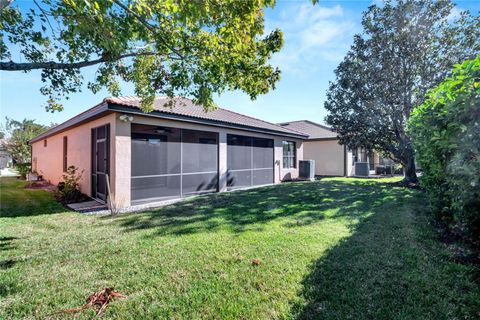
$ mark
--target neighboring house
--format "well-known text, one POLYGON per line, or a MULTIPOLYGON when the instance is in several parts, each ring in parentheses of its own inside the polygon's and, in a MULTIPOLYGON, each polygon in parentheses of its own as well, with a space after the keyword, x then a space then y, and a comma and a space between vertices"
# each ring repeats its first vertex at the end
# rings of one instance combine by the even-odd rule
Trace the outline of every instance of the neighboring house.
POLYGON ((329 127, 307 120, 301 120, 282 123, 279 123, 282 127, 304 133, 308 136, 303 144, 303 155, 305 160, 310 159, 315 161, 315 174, 321 176, 346 176, 365 175, 378 173, 377 168, 381 168, 385 165, 390 165, 391 160, 382 158, 377 152, 369 152, 364 148, 359 148, 351 150, 347 149, 345 145, 340 145, 337 134, 329 127), (364 163, 369 173, 363 174, 355 171, 356 163, 364 163))
POLYGON ((1 141, 0 139, 0 170, 5 169, 3 168, 11 167, 12 165, 12 158, 10 154, 7 151, 4 145, 6 141, 2 139, 1 141))
POLYGON ((339 144, 337 134, 329 127, 307 120, 294 121, 278 124, 285 128, 305 133, 308 136, 304 142, 303 153, 305 159, 315 160, 315 174, 322 176, 349 176, 351 171, 351 167, 348 163, 351 159, 351 152, 348 152, 345 146, 339 144))
POLYGON ((74 165, 84 172, 80 183, 81 191, 95 199, 105 202, 107 193, 107 174, 110 187, 119 207, 145 202, 182 197, 208 192, 223 191, 231 189, 270 184, 298 177, 298 161, 304 159, 304 140, 308 137, 305 133, 220 108, 206 114, 201 106, 195 105, 189 99, 177 98, 175 108, 164 107, 167 98, 156 98, 154 105, 154 111, 146 114, 141 111, 139 98, 133 97, 105 98, 97 105, 38 136, 31 140, 32 150, 32 169, 53 184, 58 184, 68 166, 74 165))

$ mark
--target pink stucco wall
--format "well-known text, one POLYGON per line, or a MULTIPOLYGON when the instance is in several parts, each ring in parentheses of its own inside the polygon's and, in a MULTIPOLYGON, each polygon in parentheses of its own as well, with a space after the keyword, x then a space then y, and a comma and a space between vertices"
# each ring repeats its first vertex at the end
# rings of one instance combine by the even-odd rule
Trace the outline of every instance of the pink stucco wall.
MULTIPOLYGON (((110 178, 111 190, 119 207, 125 207, 130 205, 131 179, 131 123, 121 121, 118 113, 112 113, 106 116, 57 134, 47 138, 47 144, 45 148, 43 139, 32 144, 32 169, 40 174, 47 180, 56 185, 62 180, 63 170, 63 137, 68 136, 68 166, 73 165, 84 171, 79 185, 83 193, 91 196, 91 129, 110 123, 110 178)), ((259 137, 274 139, 275 175, 275 184, 283 180, 294 179, 298 177, 298 161, 303 159, 303 141, 299 139, 287 138, 278 136, 247 131, 200 124, 135 115, 132 123, 137 123, 177 127, 179 128, 214 131, 219 133, 219 153, 220 191, 226 190, 227 153, 226 142, 226 134, 238 134, 259 137), (292 169, 283 169, 283 161, 282 140, 296 141, 297 151, 297 167, 292 169)))
MULTIPOLYGON (((115 141, 115 114, 112 113, 103 117, 46 138, 48 146, 44 147, 44 140, 37 141, 32 144, 32 170, 42 175, 44 179, 55 185, 62 181, 63 169, 63 137, 68 137, 67 158, 67 166, 73 165, 79 168, 79 171, 83 171, 80 183, 81 192, 91 196, 91 129, 97 127, 110 123, 110 129, 111 141, 115 141)), ((114 158, 115 152, 115 143, 111 143, 110 153, 111 157, 111 172, 114 172, 115 164, 114 158)))

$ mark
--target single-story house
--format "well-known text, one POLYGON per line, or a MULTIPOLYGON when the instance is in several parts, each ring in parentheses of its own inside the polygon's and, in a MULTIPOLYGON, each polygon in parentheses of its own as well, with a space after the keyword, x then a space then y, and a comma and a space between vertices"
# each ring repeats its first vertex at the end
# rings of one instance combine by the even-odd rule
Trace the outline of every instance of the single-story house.
POLYGON ((147 114, 140 109, 140 99, 136 97, 113 97, 105 99, 97 105, 38 136, 30 141, 32 149, 32 170, 53 184, 58 184, 69 166, 76 166, 82 174, 80 185, 81 191, 96 200, 107 201, 107 175, 110 189, 119 208, 139 203, 183 197, 196 194, 278 183, 284 180, 298 178, 298 161, 304 159, 304 141, 308 137, 306 133, 220 108, 210 112, 205 113, 202 107, 185 98, 175 98, 175 108, 166 107, 167 98, 157 98, 154 103, 154 111, 147 114))
POLYGON ((308 135, 303 144, 303 155, 305 159, 315 160, 315 175, 324 176, 348 176, 352 175, 351 152, 344 146, 339 144, 337 134, 331 128, 308 120, 295 121, 280 123, 278 124, 285 128, 297 131, 302 132, 308 135))
POLYGON ((336 132, 329 127, 307 120, 294 121, 279 123, 280 126, 307 134, 308 136, 303 143, 303 155, 304 159, 315 160, 315 175, 322 176, 350 176, 371 174, 378 173, 377 168, 383 167, 391 164, 391 160, 382 157, 378 152, 368 151, 364 148, 349 149, 345 146, 339 144, 339 140, 336 132), (363 174, 356 172, 356 163, 364 163, 368 171, 363 174))
POLYGON ((0 139, 0 170, 2 170, 8 167, 11 167, 13 163, 12 157, 11 156, 7 150, 6 151, 5 145, 7 142, 6 140, 2 139, 0 139))
POLYGON ((315 160, 315 175, 326 176, 349 176, 360 175, 356 164, 360 162, 368 173, 375 173, 377 167, 387 161, 374 152, 368 152, 363 148, 351 150, 340 144, 336 133, 329 127, 307 120, 295 121, 275 124, 220 108, 207 112, 200 106, 185 98, 175 98, 174 108, 168 106, 169 98, 157 98, 154 103, 154 111, 147 114, 140 109, 141 100, 136 97, 110 97, 95 106, 38 136, 30 141, 32 149, 32 171, 40 175, 52 184, 58 184, 69 166, 76 166, 81 173, 80 188, 83 193, 101 202, 106 201, 109 187, 118 207, 125 207, 136 204, 184 197, 209 192, 218 192, 240 188, 278 183, 299 177, 299 160, 315 160))

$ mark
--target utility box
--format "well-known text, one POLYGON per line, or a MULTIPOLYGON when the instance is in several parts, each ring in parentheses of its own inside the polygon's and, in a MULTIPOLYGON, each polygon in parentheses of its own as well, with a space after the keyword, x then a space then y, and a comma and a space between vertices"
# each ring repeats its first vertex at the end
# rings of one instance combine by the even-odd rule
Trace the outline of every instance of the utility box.
POLYGON ((315 160, 300 160, 299 163, 299 179, 313 181, 315 178, 315 160))
POLYGON ((356 162, 355 165, 355 174, 356 176, 367 177, 369 176, 369 163, 367 162, 356 162))

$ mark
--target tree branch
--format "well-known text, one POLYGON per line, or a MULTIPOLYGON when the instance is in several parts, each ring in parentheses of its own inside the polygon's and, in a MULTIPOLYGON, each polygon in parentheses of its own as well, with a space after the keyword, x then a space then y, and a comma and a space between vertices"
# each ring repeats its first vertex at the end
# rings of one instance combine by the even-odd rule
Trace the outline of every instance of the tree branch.
POLYGON ((25 71, 39 69, 78 69, 102 63, 121 60, 121 59, 130 57, 143 56, 155 55, 155 53, 147 52, 135 52, 122 55, 115 59, 111 59, 104 57, 94 60, 66 63, 57 62, 53 61, 39 62, 17 63, 12 61, 8 62, 0 62, 0 70, 5 71, 25 71))
POLYGON ((54 29, 51 24, 50 21, 50 20, 45 10, 40 6, 36 0, 33 0, 34 3, 39 9, 45 18, 49 25, 53 35, 56 36, 54 29))
POLYGON ((13 1, 14 0, 0 0, 0 11, 9 6, 13 1))
MULTIPOLYGON (((112 1, 128 13, 132 15, 143 25, 151 32, 156 36, 159 37, 159 33, 157 32, 156 27, 147 22, 147 21, 138 14, 132 10, 127 6, 120 1, 118 0, 112 0, 112 1)), ((181 58, 184 59, 184 57, 179 51, 172 47, 168 45, 165 39, 161 39, 164 44, 171 50, 181 58)))

